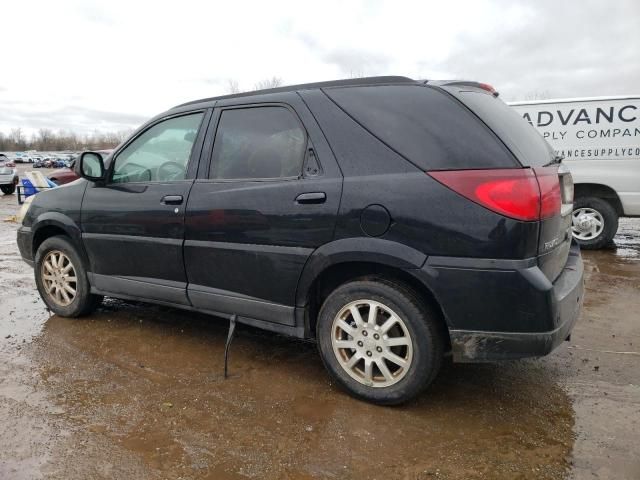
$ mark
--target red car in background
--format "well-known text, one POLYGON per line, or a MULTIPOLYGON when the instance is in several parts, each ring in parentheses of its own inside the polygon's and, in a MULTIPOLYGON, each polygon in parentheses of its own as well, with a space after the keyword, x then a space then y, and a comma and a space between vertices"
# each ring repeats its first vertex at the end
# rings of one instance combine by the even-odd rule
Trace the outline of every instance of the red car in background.
MULTIPOLYGON (((75 162, 77 160, 73 159, 69 167, 61 169, 52 173, 48 177, 49 179, 58 185, 62 185, 73 181, 79 178, 79 177, 74 170, 75 162)), ((97 153, 100 153, 104 160, 113 150, 98 150, 97 153)))

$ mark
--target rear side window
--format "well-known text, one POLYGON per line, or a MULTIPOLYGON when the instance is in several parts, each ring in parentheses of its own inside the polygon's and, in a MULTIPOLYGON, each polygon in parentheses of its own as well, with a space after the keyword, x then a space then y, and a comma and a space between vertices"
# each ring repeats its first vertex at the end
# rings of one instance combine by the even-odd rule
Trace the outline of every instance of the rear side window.
POLYGON ((461 90, 457 88, 444 87, 467 106, 491 128, 504 142, 515 155, 523 166, 538 167, 549 163, 555 155, 552 149, 536 129, 527 122, 513 109, 497 98, 487 94, 468 90, 461 90))
POLYGON ((445 93, 429 87, 417 86, 375 86, 326 89, 325 93, 360 124, 415 165, 424 170, 479 169, 490 168, 509 168, 518 166, 514 158, 490 130, 462 105, 445 93))
POLYGON ((215 137, 212 163, 209 177, 213 179, 262 179, 300 176, 306 144, 306 135, 300 124, 292 112, 283 107, 271 106, 223 110, 215 137))

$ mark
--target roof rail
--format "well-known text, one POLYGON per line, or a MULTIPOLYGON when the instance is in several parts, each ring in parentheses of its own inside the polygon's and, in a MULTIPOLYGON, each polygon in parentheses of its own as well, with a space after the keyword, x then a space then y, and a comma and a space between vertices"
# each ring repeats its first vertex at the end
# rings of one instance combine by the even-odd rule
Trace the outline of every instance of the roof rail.
POLYGON ((404 83, 416 83, 416 81, 410 78, 402 76, 376 76, 372 77, 366 77, 347 79, 319 82, 293 85, 252 91, 206 98, 187 102, 171 108, 176 108, 199 103, 225 99, 245 97, 267 94, 294 91, 307 89, 324 88, 347 86, 357 86, 404 83))

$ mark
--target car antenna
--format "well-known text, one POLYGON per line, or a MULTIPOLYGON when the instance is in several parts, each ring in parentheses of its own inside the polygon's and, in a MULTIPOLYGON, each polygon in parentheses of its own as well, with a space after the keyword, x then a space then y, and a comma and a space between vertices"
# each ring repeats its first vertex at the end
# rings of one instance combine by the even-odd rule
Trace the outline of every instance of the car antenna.
POLYGON ((237 315, 233 314, 230 318, 229 329, 227 339, 225 344, 224 357, 224 379, 228 378, 228 353, 230 345, 234 337, 236 325, 237 315))

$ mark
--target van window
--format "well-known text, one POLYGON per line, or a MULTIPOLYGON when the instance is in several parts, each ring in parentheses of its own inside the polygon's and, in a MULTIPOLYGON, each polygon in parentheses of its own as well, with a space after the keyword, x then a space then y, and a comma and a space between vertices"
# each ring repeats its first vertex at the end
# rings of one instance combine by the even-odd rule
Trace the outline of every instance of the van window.
POLYGON ((153 126, 140 135, 117 155, 113 171, 112 182, 117 183, 157 181, 171 181, 184 180, 186 176, 187 166, 202 118, 204 113, 197 113, 168 119, 153 126))
POLYGON ((223 110, 215 137, 212 164, 209 177, 213 179, 266 179, 300 176, 306 143, 306 135, 293 113, 284 107, 270 106, 223 110))
POLYGON ((503 168, 514 168, 519 166, 513 156, 480 120, 456 100, 447 94, 431 87, 419 86, 382 86, 328 88, 324 90, 329 97, 358 123, 420 169, 429 170, 503 168))

